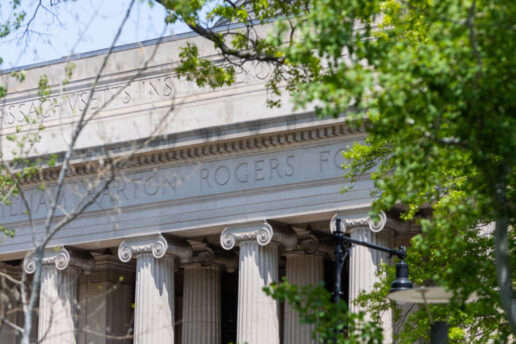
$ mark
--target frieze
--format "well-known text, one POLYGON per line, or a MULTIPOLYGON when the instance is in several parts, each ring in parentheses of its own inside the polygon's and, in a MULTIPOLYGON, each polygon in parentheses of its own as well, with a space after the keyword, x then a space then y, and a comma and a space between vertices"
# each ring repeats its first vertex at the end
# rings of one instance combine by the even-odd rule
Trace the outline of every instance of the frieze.
MULTIPOLYGON (((183 164, 132 172, 119 171, 119 176, 87 211, 95 211, 108 209, 113 213, 120 213, 123 207, 141 205, 146 203, 171 201, 196 197, 208 197, 212 195, 247 191, 256 188, 278 187, 313 181, 319 182, 329 179, 342 177, 342 157, 340 153, 351 143, 338 142, 330 144, 300 147, 286 150, 256 152, 248 156, 223 156, 218 160, 204 161, 192 161, 183 164)), ((87 174, 73 178, 66 184, 61 198, 58 214, 71 211, 75 205, 93 191, 87 187, 92 184, 87 174)), ((33 218, 41 218, 47 215, 52 200, 49 195, 53 193, 53 186, 49 185, 44 193, 34 186, 24 192, 33 218)), ((0 207, 0 217, 4 223, 26 220, 26 206, 19 196, 11 197, 9 205, 0 207)))

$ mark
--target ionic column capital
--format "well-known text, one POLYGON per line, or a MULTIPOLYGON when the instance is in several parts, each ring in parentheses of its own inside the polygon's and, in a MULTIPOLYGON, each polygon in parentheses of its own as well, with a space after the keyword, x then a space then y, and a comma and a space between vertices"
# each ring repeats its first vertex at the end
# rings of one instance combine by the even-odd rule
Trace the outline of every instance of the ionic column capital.
POLYGON ((333 241, 329 241, 325 240, 320 241, 315 235, 310 234, 304 238, 299 239, 296 249, 284 252, 284 256, 301 255, 315 255, 324 256, 330 259, 330 260, 334 260, 334 251, 335 249, 333 241))
POLYGON ((305 254, 314 254, 318 252, 319 250, 320 243, 318 238, 311 234, 306 238, 304 239, 299 241, 298 246, 305 254))
POLYGON ((261 246, 265 246, 273 242, 277 243, 283 246, 288 250, 296 249, 297 239, 296 235, 283 229, 273 229, 271 225, 266 221, 261 221, 259 222, 254 222, 236 225, 232 225, 225 228, 221 235, 220 240, 221 246, 226 250, 230 250, 237 245, 245 241, 256 241, 261 246))
MULTIPOLYGON (((80 269, 84 271, 91 271, 94 267, 94 261, 90 254, 85 252, 79 252, 61 247, 57 247, 53 248, 48 248, 44 250, 41 260, 41 266, 55 266, 56 269, 61 271, 67 269, 68 267, 72 267, 80 269)), ((26 256, 24 260, 24 271, 28 274, 33 274, 36 270, 38 256, 33 252, 32 254, 26 256)))
POLYGON ((319 251, 320 247, 320 243, 318 238, 310 233, 307 237, 303 238, 299 238, 296 246, 292 250, 288 250, 284 255, 309 254, 316 254, 323 253, 319 251))
POLYGON ((386 226, 388 220, 386 215, 382 210, 379 214, 379 221, 375 222, 370 216, 363 216, 359 217, 353 216, 346 217, 340 213, 336 213, 332 218, 330 224, 330 229, 332 233, 336 231, 336 222, 337 218, 340 218, 343 232, 351 233, 355 230, 367 228, 371 231, 375 233, 381 232, 386 226))
POLYGON ((166 238, 160 234, 155 235, 126 239, 119 245, 118 252, 119 259, 123 262, 129 262, 133 257, 137 258, 140 254, 151 254, 154 258, 158 259, 168 255, 176 257, 183 261, 192 256, 192 249, 190 245, 178 239, 166 238))
POLYGON ((215 261, 215 256, 212 249, 206 246, 200 251, 193 252, 192 255, 182 260, 181 262, 184 266, 195 265, 207 266, 216 264, 215 261))

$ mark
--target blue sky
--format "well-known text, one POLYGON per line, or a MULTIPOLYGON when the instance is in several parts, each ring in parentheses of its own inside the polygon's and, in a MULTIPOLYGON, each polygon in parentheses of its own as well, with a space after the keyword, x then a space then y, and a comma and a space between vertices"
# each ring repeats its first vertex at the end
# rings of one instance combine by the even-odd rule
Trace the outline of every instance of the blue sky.
MULTIPOLYGON (((30 27, 31 31, 28 35, 22 36, 23 30, 14 35, 0 40, 0 56, 4 61, 0 68, 5 69, 46 61, 70 55, 109 47, 122 20, 131 0, 77 0, 72 2, 63 2, 51 8, 55 16, 40 7, 38 14, 30 27)), ((182 24, 165 27, 164 23, 165 11, 160 5, 149 6, 148 0, 136 0, 129 19, 125 26, 117 45, 136 42, 159 37, 161 34, 167 35, 176 34, 188 31, 187 27, 182 24)), ((0 17, 3 21, 11 15, 9 6, 10 0, 0 0, 0 17)), ((23 7, 30 18, 37 4, 37 0, 22 0, 23 7)), ((42 0, 49 6, 50 2, 59 2, 56 0, 42 0)))

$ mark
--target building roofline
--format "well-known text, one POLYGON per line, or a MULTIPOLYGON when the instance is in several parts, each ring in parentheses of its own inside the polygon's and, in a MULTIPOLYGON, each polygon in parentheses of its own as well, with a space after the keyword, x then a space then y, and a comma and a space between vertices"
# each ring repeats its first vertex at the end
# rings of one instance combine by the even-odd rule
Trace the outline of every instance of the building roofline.
MULTIPOLYGON (((9 69, 0 69, 0 75, 6 74, 11 72, 36 68, 81 59, 101 55, 107 53, 110 48, 104 48, 71 55, 55 59, 43 61, 31 64, 8 68, 9 69)), ((123 51, 152 45, 160 43, 164 43, 199 36, 196 32, 192 31, 181 33, 142 41, 124 44, 113 47, 113 52, 123 51)), ((240 27, 244 25, 238 23, 232 23, 234 24, 216 26, 211 29, 216 32, 217 32, 240 27)))
MULTIPOLYGON (((110 48, 104 48, 71 55, 65 56, 58 58, 20 66, 8 68, 9 69, 0 70, 0 74, 10 73, 15 71, 31 69, 49 65, 61 63, 104 54, 108 52, 110 48)), ((153 45, 159 43, 163 43, 197 36, 196 32, 190 31, 188 32, 157 38, 136 42, 124 44, 113 47, 113 52, 116 52, 133 49, 141 47, 153 45)))

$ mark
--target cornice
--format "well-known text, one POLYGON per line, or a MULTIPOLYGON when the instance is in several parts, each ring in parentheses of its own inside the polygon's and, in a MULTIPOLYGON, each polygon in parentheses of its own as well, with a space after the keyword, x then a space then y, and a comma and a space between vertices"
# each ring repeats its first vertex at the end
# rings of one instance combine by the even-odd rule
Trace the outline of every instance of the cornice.
MULTIPOLYGON (((247 135, 240 137, 216 141, 171 147, 160 149, 158 144, 150 144, 145 151, 137 152, 117 167, 124 169, 135 169, 162 165, 186 163, 195 160, 204 159, 255 152, 270 149, 277 149, 307 143, 311 143, 348 136, 354 134, 360 134, 365 132, 364 127, 354 128, 343 121, 291 130, 284 130, 251 136, 247 135)), ((72 163, 69 167, 68 178, 94 176, 104 164, 100 161, 106 157, 99 156, 88 161, 72 163)), ((22 180, 22 184, 28 185, 38 183, 42 181, 48 182, 57 181, 61 166, 44 169, 38 174, 29 179, 22 180)), ((110 160, 127 155, 128 152, 116 153, 117 148, 114 153, 110 155, 110 160)), ((111 147, 104 147, 105 151, 109 151, 111 147)), ((127 148, 131 146, 130 142, 126 144, 127 148)))

